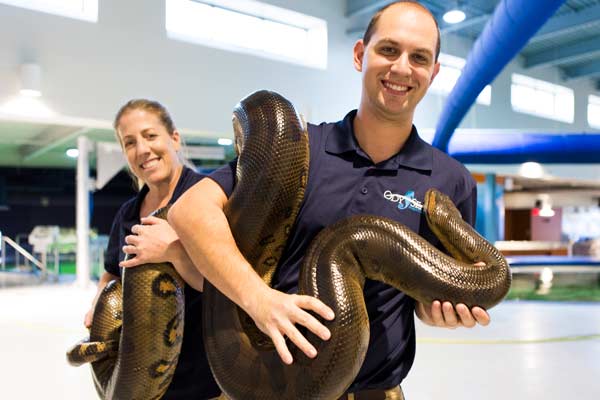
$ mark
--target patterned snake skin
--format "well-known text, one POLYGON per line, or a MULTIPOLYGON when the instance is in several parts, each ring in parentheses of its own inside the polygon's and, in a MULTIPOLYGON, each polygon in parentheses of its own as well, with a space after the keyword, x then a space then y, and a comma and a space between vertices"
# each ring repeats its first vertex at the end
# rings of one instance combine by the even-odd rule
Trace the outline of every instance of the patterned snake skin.
MULTIPOLYGON (((122 284, 118 281, 110 281, 101 294, 96 304, 89 338, 76 345, 67 352, 67 361, 76 366, 91 361, 93 380, 100 399, 129 400, 141 400, 158 399, 162 397, 170 383, 177 363, 182 341, 184 321, 184 282, 170 263, 158 263, 123 269, 122 284)), ((157 217, 166 219, 167 211, 165 207, 152 214, 157 217)))
MULTIPOLYGON (((323 322, 332 332, 331 339, 324 342, 308 332, 307 337, 320 354, 312 361, 296 348, 291 349, 295 362, 288 366, 281 362, 269 338, 262 334, 242 311, 206 281, 204 291, 203 316, 205 346, 212 371, 225 397, 238 400, 269 399, 336 399, 346 391, 360 369, 369 341, 369 324, 362 291, 365 278, 382 281, 395 287, 424 303, 437 299, 489 308, 501 301, 509 289, 511 278, 509 266, 500 253, 465 222, 449 199, 433 189, 426 194, 424 209, 430 226, 454 258, 440 252, 405 226, 388 219, 371 216, 353 216, 326 228, 315 238, 305 257, 300 276, 299 292, 317 297, 334 310, 336 319, 323 322), (477 269, 471 265, 480 260, 487 265, 477 269)), ((270 282, 302 200, 308 173, 308 140, 306 130, 290 102, 275 93, 260 90, 241 101, 234 111, 234 127, 238 152, 237 185, 226 207, 225 212, 240 250, 264 280, 270 282)))

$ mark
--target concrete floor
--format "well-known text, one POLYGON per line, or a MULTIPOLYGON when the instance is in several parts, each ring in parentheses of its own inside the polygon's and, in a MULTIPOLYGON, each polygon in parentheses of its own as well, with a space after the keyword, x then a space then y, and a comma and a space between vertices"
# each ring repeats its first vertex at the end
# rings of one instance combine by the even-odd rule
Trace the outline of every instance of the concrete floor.
MULTIPOLYGON (((403 385, 408 400, 473 399, 500 400, 510 399, 537 400, 600 400, 600 303, 544 303, 507 301, 491 310, 492 323, 488 328, 446 330, 417 325, 419 340, 415 365, 403 385)), ((97 399, 88 367, 71 368, 65 361, 65 350, 86 335, 81 321, 95 292, 93 287, 82 289, 69 284, 0 288, 0 399, 97 399)))

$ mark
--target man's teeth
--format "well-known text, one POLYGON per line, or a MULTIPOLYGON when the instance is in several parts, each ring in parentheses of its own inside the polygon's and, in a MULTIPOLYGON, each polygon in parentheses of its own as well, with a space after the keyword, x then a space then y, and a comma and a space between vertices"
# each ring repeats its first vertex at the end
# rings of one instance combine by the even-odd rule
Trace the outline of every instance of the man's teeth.
POLYGON ((398 85, 387 82, 385 84, 386 88, 387 87, 394 90, 399 91, 407 91, 408 89, 408 87, 406 86, 398 85))

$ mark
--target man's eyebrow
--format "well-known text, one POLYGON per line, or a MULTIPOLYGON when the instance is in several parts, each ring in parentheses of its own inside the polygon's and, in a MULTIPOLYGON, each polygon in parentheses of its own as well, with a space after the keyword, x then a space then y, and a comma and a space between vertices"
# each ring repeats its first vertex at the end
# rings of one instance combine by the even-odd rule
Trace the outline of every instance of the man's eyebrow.
MULTIPOLYGON (((386 44, 400 47, 400 45, 397 41, 390 38, 383 38, 377 42, 377 45, 386 45, 386 44)), ((430 49, 426 48, 418 48, 414 50, 414 52, 424 54, 431 56, 433 56, 433 53, 430 49)))

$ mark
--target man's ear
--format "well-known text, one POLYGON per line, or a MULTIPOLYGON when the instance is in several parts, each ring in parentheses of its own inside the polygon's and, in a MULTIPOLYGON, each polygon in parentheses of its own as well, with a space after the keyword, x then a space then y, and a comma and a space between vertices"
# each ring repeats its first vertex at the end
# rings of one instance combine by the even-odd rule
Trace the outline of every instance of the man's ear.
POLYGON ((439 73, 440 67, 440 63, 438 62, 436 62, 434 66, 434 68, 430 81, 430 85, 433 83, 434 79, 437 75, 439 73))
POLYGON ((362 66, 364 55, 365 47, 362 39, 359 39, 355 44, 353 50, 353 58, 354 66, 357 71, 362 72, 362 66))

